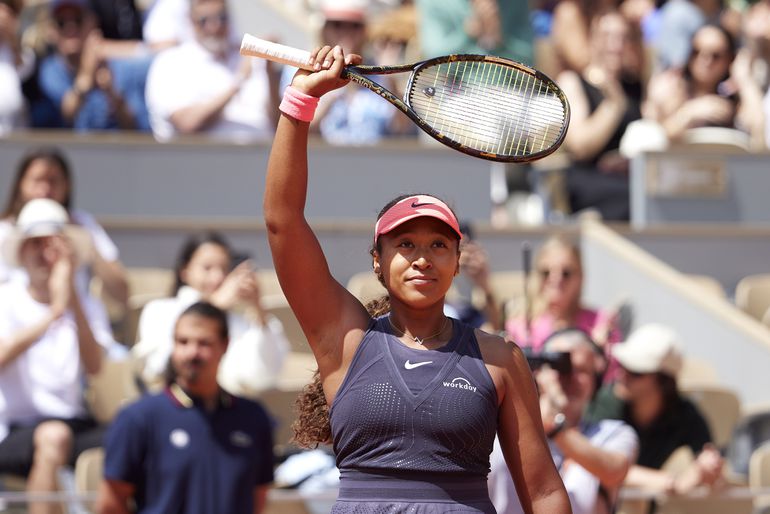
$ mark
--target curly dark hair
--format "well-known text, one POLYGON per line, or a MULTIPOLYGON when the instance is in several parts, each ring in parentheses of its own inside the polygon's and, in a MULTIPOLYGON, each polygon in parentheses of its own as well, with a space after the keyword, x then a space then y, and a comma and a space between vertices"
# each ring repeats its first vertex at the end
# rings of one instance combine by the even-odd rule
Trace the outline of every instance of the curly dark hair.
MULTIPOLYGON (((320 373, 317 369, 310 383, 306 385, 299 394, 295 403, 295 409, 297 416, 292 426, 294 434, 292 442, 303 448, 315 448, 320 444, 328 444, 332 442, 329 414, 329 407, 323 389, 320 373)), ((390 311, 390 297, 386 295, 366 303, 366 310, 372 318, 382 316, 390 311)), ((412 193, 398 196, 386 204, 380 211, 377 217, 378 221, 393 205, 406 198, 426 193, 412 193)), ((369 252, 371 256, 380 251, 379 241, 371 247, 369 252)), ((380 282, 385 285, 382 274, 378 272, 377 277, 380 282)))

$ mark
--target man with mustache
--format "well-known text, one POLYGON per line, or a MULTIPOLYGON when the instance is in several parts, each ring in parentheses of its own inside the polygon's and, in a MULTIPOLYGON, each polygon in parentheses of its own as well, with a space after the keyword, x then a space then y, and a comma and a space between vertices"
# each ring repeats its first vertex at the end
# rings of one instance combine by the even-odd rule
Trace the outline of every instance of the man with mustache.
POLYGON ((147 77, 146 97, 153 133, 158 140, 168 140, 180 135, 202 133, 212 137, 230 140, 251 140, 271 138, 277 118, 279 71, 265 61, 241 57, 239 53, 239 41, 232 30, 230 15, 225 0, 190 0, 189 5, 194 38, 160 53, 151 66, 147 77))
POLYGON ((137 512, 157 512, 195 514, 219 512, 236 514, 259 513, 264 506, 268 485, 272 480, 272 435, 268 415, 258 403, 230 395, 221 389, 217 382, 217 370, 228 343, 227 317, 223 311, 206 302, 198 302, 186 309, 176 321, 171 359, 172 377, 165 391, 157 395, 147 396, 122 411, 113 423, 106 438, 104 479, 100 488, 96 511, 101 514, 129 513, 128 503, 133 497, 137 512))

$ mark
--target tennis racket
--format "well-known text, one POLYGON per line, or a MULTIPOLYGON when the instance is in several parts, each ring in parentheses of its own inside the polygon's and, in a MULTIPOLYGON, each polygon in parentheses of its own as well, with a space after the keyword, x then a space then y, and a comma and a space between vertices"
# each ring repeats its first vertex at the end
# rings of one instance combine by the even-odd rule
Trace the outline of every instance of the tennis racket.
MULTIPOLYGON (((537 70, 511 60, 484 55, 449 55, 415 63, 392 66, 346 66, 341 77, 349 79, 375 92, 403 112, 421 129, 440 142, 463 153, 488 160, 506 162, 528 162, 547 156, 558 148, 564 139, 569 124, 570 112, 566 96, 552 80, 537 70), (381 85, 363 76, 410 72, 403 100, 381 85)), ((290 65, 310 71, 309 52, 262 40, 246 33, 242 41, 240 53, 290 65)))

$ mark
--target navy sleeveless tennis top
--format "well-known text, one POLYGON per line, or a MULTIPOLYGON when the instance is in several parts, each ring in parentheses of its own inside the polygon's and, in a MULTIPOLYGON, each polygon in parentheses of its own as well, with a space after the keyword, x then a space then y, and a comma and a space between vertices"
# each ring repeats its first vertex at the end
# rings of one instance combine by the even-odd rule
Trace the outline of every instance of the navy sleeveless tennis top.
POLYGON ((447 344, 437 350, 418 350, 407 347, 391 331, 389 321, 387 316, 374 320, 362 340, 330 410, 330 419, 335 453, 341 474, 340 493, 333 512, 401 512, 397 505, 409 505, 409 512, 493 512, 487 490, 489 459, 497 427, 498 407, 495 386, 483 362, 473 328, 453 319, 453 336, 447 344), (435 505, 431 508, 418 508, 418 504, 435 505), (383 510, 383 503, 390 505, 383 510))

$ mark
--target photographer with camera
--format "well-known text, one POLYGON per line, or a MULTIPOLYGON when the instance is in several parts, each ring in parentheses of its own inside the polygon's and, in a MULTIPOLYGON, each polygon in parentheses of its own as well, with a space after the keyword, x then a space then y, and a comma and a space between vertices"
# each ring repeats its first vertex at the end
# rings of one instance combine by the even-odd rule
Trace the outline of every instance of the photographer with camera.
MULTIPOLYGON (((596 423, 583 422, 583 412, 601 384, 601 378, 606 367, 604 353, 583 330, 568 328, 555 333, 545 341, 542 353, 528 355, 539 390, 543 429, 548 438, 552 456, 565 484, 574 514, 609 513, 613 511, 618 492, 630 467, 634 464, 638 450, 638 439, 633 429, 623 421, 603 420, 596 423)), ((502 453, 496 442, 491 458, 491 472, 489 478, 490 495, 497 511, 502 514, 523 513, 512 481, 507 473, 502 453)))

